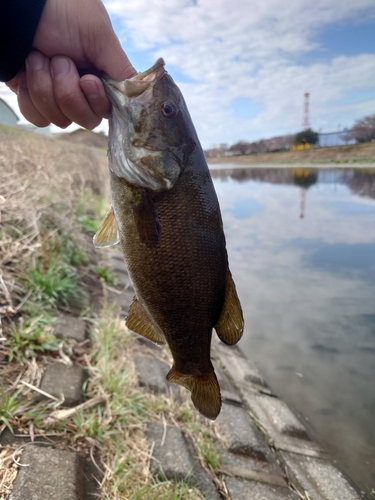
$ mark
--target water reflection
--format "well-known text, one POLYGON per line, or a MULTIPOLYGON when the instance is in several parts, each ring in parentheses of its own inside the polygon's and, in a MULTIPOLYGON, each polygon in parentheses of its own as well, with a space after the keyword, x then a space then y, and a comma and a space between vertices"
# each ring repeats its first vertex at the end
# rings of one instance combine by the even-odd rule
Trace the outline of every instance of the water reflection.
POLYGON ((273 389, 306 417, 324 445, 339 462, 340 466, 368 493, 375 487, 375 430, 374 421, 375 399, 375 200, 375 169, 362 170, 274 169, 221 169, 211 171, 222 209, 231 266, 244 310, 246 328, 241 348, 257 364, 273 389))

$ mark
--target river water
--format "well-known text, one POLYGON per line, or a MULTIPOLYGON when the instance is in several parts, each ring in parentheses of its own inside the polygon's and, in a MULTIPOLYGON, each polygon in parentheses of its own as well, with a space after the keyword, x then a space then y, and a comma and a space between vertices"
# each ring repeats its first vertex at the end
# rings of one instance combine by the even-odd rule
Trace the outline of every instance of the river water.
POLYGON ((370 500, 375 498, 375 169, 238 168, 234 169, 229 165, 210 165, 222 211, 231 268, 244 311, 245 331, 240 347, 246 355, 260 370, 270 387, 300 415, 317 439, 336 463, 370 500))

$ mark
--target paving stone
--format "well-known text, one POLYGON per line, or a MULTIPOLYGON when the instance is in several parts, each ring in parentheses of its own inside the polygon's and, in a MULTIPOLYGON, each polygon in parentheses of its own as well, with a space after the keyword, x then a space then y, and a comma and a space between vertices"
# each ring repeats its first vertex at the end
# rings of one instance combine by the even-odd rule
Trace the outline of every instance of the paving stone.
POLYGON ((105 299, 107 303, 115 309, 116 313, 120 314, 123 317, 127 316, 129 308, 131 304, 132 299, 130 299, 124 294, 123 290, 118 290, 115 288, 104 285, 105 295, 105 299))
POLYGON ((296 494, 286 487, 270 485, 260 482, 242 479, 234 477, 226 477, 225 480, 231 500, 298 500, 299 498, 296 494))
MULTIPOLYGON (((84 287, 86 291, 87 307, 92 306, 94 310, 100 312, 102 308, 103 294, 103 284, 96 276, 93 271, 92 271, 81 277, 80 282, 84 287)), ((83 308, 82 305, 78 305, 78 313, 82 311, 83 308)))
POLYGON ((246 479, 251 479, 275 485, 286 486, 286 482, 284 478, 284 473, 272 455, 272 460, 264 461, 259 460, 246 456, 232 453, 224 449, 220 449, 220 470, 224 473, 246 479))
POLYGON ((165 393, 169 394, 172 393, 175 397, 179 397, 179 389, 175 384, 171 384, 166 381, 166 376, 170 369, 170 366, 162 361, 156 358, 148 356, 136 356, 134 359, 139 381, 139 385, 148 387, 153 393, 165 393))
POLYGON ((183 435, 179 428, 171 426, 164 426, 158 423, 151 422, 147 424, 147 438, 149 442, 154 444, 153 451, 153 458, 151 462, 151 472, 156 475, 162 470, 166 477, 170 479, 175 478, 179 480, 186 479, 189 474, 191 474, 194 464, 186 446, 186 443, 183 435))
POLYGON ((221 496, 218 492, 211 478, 207 472, 203 468, 200 464, 198 456, 195 448, 193 442, 190 437, 184 436, 188 451, 190 455, 194 461, 193 478, 193 482, 192 484, 196 485, 203 494, 205 499, 210 500, 221 500, 221 496))
POLYGON ((361 498, 352 487, 339 470, 335 468, 332 464, 325 460, 320 459, 287 452, 279 452, 282 459, 285 464, 288 475, 301 492, 306 491, 310 500, 358 500, 361 498))
POLYGON ((152 458, 150 467, 152 475, 157 475, 164 476, 171 480, 185 481, 193 486, 198 487, 208 500, 219 500, 220 496, 217 491, 213 483, 209 477, 191 452, 193 445, 187 441, 179 428, 172 426, 167 426, 154 422, 148 422, 146 433, 149 446, 152 447, 152 458))
POLYGON ((250 456, 256 459, 265 461, 272 460, 272 455, 269 449, 256 426, 248 414, 243 408, 224 403, 222 406, 221 412, 217 420, 221 434, 224 438, 226 442, 228 450, 232 452, 250 456))
POLYGON ((153 351, 161 352, 163 350, 163 346, 161 346, 138 334, 134 333, 136 341, 140 344, 144 345, 145 346, 153 351))
POLYGON ((59 362, 53 361, 48 364, 41 383, 40 389, 57 398, 64 396, 64 401, 63 406, 67 406, 69 407, 79 405, 83 400, 83 396, 82 387, 88 375, 88 374, 85 368, 76 364, 69 366, 59 362))
POLYGON ((237 346, 227 346, 221 342, 215 340, 213 343, 214 349, 219 355, 221 361, 235 384, 240 386, 245 383, 252 383, 265 389, 267 387, 265 382, 258 371, 243 355, 237 346))
POLYGON ((219 363, 214 360, 212 360, 216 375, 220 386, 222 399, 223 401, 227 401, 238 405, 242 405, 242 400, 241 398, 227 376, 222 369, 219 364, 219 363))
POLYGON ((83 342, 86 338, 86 324, 83 319, 73 317, 68 315, 63 315, 58 318, 58 324, 55 326, 54 331, 55 336, 60 338, 64 338, 68 337, 77 340, 77 342, 83 342))
POLYGON ((13 486, 13 490, 9 500, 83 500, 84 496, 84 483, 81 471, 82 467, 81 460, 77 453, 63 450, 58 450, 43 446, 34 446, 27 446, 19 459, 22 464, 29 464, 29 467, 20 467, 18 474, 13 486))
POLYGON ((323 452, 320 446, 316 443, 311 441, 305 428, 301 422, 297 419, 285 403, 277 398, 257 393, 242 386, 241 392, 245 402, 251 411, 260 422, 271 440, 273 445, 278 449, 319 457, 323 452))

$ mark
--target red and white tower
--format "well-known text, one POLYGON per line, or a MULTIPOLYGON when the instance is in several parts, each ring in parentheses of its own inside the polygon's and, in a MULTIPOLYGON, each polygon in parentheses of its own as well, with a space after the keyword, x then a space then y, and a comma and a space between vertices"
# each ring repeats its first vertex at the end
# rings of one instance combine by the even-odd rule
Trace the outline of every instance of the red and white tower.
POLYGON ((304 94, 304 110, 302 124, 303 129, 307 129, 310 128, 309 111, 309 94, 310 93, 306 92, 304 94))

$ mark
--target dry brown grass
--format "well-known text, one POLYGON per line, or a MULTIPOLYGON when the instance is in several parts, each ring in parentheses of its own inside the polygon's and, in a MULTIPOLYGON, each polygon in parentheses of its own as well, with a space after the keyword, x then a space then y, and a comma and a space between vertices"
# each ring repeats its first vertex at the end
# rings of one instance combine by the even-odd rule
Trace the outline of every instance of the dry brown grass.
POLYGON ((16 313, 20 304, 25 297, 25 291, 20 282, 19 277, 31 263, 34 256, 41 252, 44 244, 51 237, 58 227, 64 228, 67 233, 76 231, 76 238, 80 237, 74 212, 76 203, 87 187, 96 193, 102 192, 106 177, 107 162, 104 155, 95 153, 92 149, 78 145, 64 143, 32 133, 1 126, 0 131, 0 299, 0 314, 9 316, 16 313), (49 231, 48 220, 53 228, 49 231))
MULTIPOLYGON (((92 457, 103 472, 100 491, 104 498, 115 500, 202 500, 201 493, 186 484, 155 480, 150 473, 151 451, 148 447, 144 432, 147 419, 177 425, 189 435, 193 435, 203 464, 205 450, 214 455, 211 443, 215 425, 207 426, 202 418, 196 413, 188 396, 182 395, 184 402, 178 404, 168 395, 153 395, 139 387, 133 361, 134 356, 143 349, 120 321, 105 308, 99 318, 88 318, 93 324, 93 349, 89 350, 87 345, 67 345, 69 356, 76 362, 90 366, 93 375, 89 383, 88 396, 97 404, 93 407, 80 407, 66 413, 54 399, 37 403, 37 391, 45 366, 45 358, 38 356, 19 363, 9 363, 9 333, 14 326, 24 324, 18 320, 31 313, 26 307, 32 299, 23 280, 34 260, 47 265, 51 253, 59 250, 54 239, 59 232, 69 236, 78 245, 92 246, 82 239, 82 226, 77 217, 77 207, 90 201, 86 191, 99 193, 107 190, 107 160, 102 151, 85 146, 68 143, 5 127, 0 127, 0 312, 6 324, 6 332, 0 335, 0 389, 2 393, 0 403, 0 435, 9 423, 18 432, 31 437, 51 432, 62 442, 57 446, 73 448, 83 455, 92 457)), ((10 458, 16 449, 1 449, 0 462, 0 500, 8 500, 17 469, 10 458)), ((160 356, 172 362, 166 349, 160 356)))

